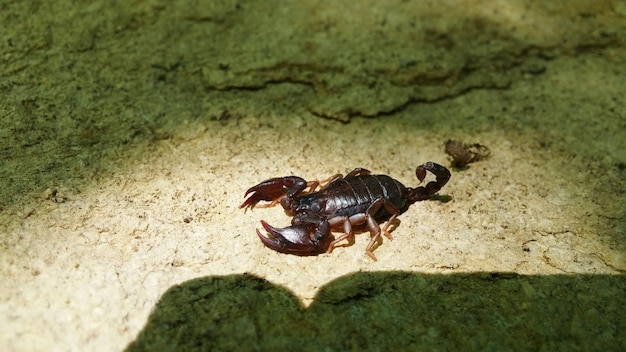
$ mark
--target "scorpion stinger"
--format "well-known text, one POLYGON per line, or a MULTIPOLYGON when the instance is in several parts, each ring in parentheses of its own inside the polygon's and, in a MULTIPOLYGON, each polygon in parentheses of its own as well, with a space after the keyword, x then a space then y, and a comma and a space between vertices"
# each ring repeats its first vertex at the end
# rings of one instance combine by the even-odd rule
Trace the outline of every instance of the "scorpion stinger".
POLYGON ((419 201, 428 199, 431 196, 436 193, 447 183, 451 176, 451 175, 448 169, 438 164, 431 162, 427 162, 416 167, 416 176, 421 183, 426 177, 427 171, 429 171, 435 175, 436 179, 437 180, 428 182, 425 186, 421 186, 416 188, 407 188, 408 194, 407 199, 412 203, 419 201))

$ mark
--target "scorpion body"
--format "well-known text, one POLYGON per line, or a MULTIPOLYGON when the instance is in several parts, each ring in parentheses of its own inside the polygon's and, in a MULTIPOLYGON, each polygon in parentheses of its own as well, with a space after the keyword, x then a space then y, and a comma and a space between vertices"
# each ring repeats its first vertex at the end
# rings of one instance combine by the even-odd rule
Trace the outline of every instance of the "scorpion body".
MULTIPOLYGON (((404 207, 406 203, 406 194, 407 190, 402 184, 388 176, 384 175, 369 175, 365 174, 356 176, 348 176, 342 179, 338 179, 316 193, 308 194, 296 198, 295 213, 314 211, 318 208, 329 217, 340 216, 349 216, 353 214, 364 213, 376 199, 381 198, 388 200, 395 208, 400 209, 404 207)), ((376 220, 380 220, 391 215, 382 208, 374 215, 376 220)))
POLYGON ((331 252, 339 242, 348 239, 349 244, 354 242, 353 226, 365 225, 372 237, 365 251, 373 260, 377 260, 372 251, 381 234, 392 240, 388 229, 398 215, 406 211, 411 204, 428 198, 442 188, 450 178, 450 172, 444 167, 432 162, 428 162, 416 168, 416 176, 420 182, 424 180, 428 170, 436 176, 436 180, 416 188, 405 187, 402 183, 386 175, 371 175, 367 169, 356 168, 344 177, 340 174, 335 175, 327 180, 327 184, 317 192, 320 181, 308 182, 298 176, 289 176, 267 180, 249 189, 244 196, 252 195, 239 207, 243 208, 252 207, 262 200, 271 202, 268 207, 279 203, 292 218, 292 226, 281 229, 274 228, 264 221, 260 222, 271 237, 264 236, 257 230, 258 236, 266 246, 280 252, 301 255, 315 255, 325 252, 331 252), (341 228, 344 234, 333 240, 331 235, 331 229, 341 228), (387 221, 382 231, 378 223, 383 221, 387 221))

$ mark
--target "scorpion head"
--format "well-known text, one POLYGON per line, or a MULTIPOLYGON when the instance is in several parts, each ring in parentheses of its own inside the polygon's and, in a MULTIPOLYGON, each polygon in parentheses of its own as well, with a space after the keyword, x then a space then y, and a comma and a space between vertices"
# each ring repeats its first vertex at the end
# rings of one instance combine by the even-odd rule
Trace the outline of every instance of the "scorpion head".
POLYGON ((280 229, 274 227, 263 221, 260 222, 269 235, 269 237, 263 236, 257 228, 257 234, 266 247, 268 247, 279 252, 303 256, 310 255, 316 255, 326 251, 329 244, 326 237, 316 240, 312 235, 316 230, 315 225, 311 224, 300 224, 280 229))

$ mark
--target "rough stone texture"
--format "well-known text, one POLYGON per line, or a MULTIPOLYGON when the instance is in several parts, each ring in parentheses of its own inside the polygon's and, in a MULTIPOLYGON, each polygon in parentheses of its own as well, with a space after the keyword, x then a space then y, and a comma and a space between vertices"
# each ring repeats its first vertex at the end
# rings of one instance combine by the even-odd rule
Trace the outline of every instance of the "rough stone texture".
POLYGON ((308 348, 389 350, 408 340, 415 348, 555 350, 625 350, 626 160, 626 5, 621 1, 473 1, 367 2, 279 1, 150 1, 126 2, 0 2, 0 158, 0 346, 6 351, 165 349, 170 342, 224 349, 240 345, 279 349, 307 342, 308 348), (384 240, 375 251, 378 263, 364 255, 368 234, 357 235, 356 244, 316 257, 281 255, 262 246, 254 232, 261 218, 278 227, 290 222, 280 208, 241 211, 244 190, 266 178, 294 174, 317 180, 360 166, 415 186, 414 166, 428 160, 446 164, 443 142, 450 138, 489 146, 491 157, 454 172, 439 201, 419 202, 401 216, 393 241, 384 240))

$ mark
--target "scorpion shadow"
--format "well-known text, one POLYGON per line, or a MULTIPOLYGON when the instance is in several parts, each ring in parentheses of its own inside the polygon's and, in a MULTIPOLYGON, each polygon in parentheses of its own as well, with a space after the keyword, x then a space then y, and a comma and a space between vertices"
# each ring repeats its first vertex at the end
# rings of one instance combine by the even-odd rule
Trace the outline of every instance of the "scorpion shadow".
POLYGON ((172 287, 163 295, 151 314, 146 325, 125 351, 231 351, 282 350, 305 351, 395 350, 400 351, 437 350, 624 350, 626 346, 626 276, 588 275, 523 276, 511 273, 489 273, 434 275, 409 272, 362 272, 341 277, 329 283, 319 291, 310 307, 304 308, 292 293, 261 278, 249 275, 198 278, 172 287))

